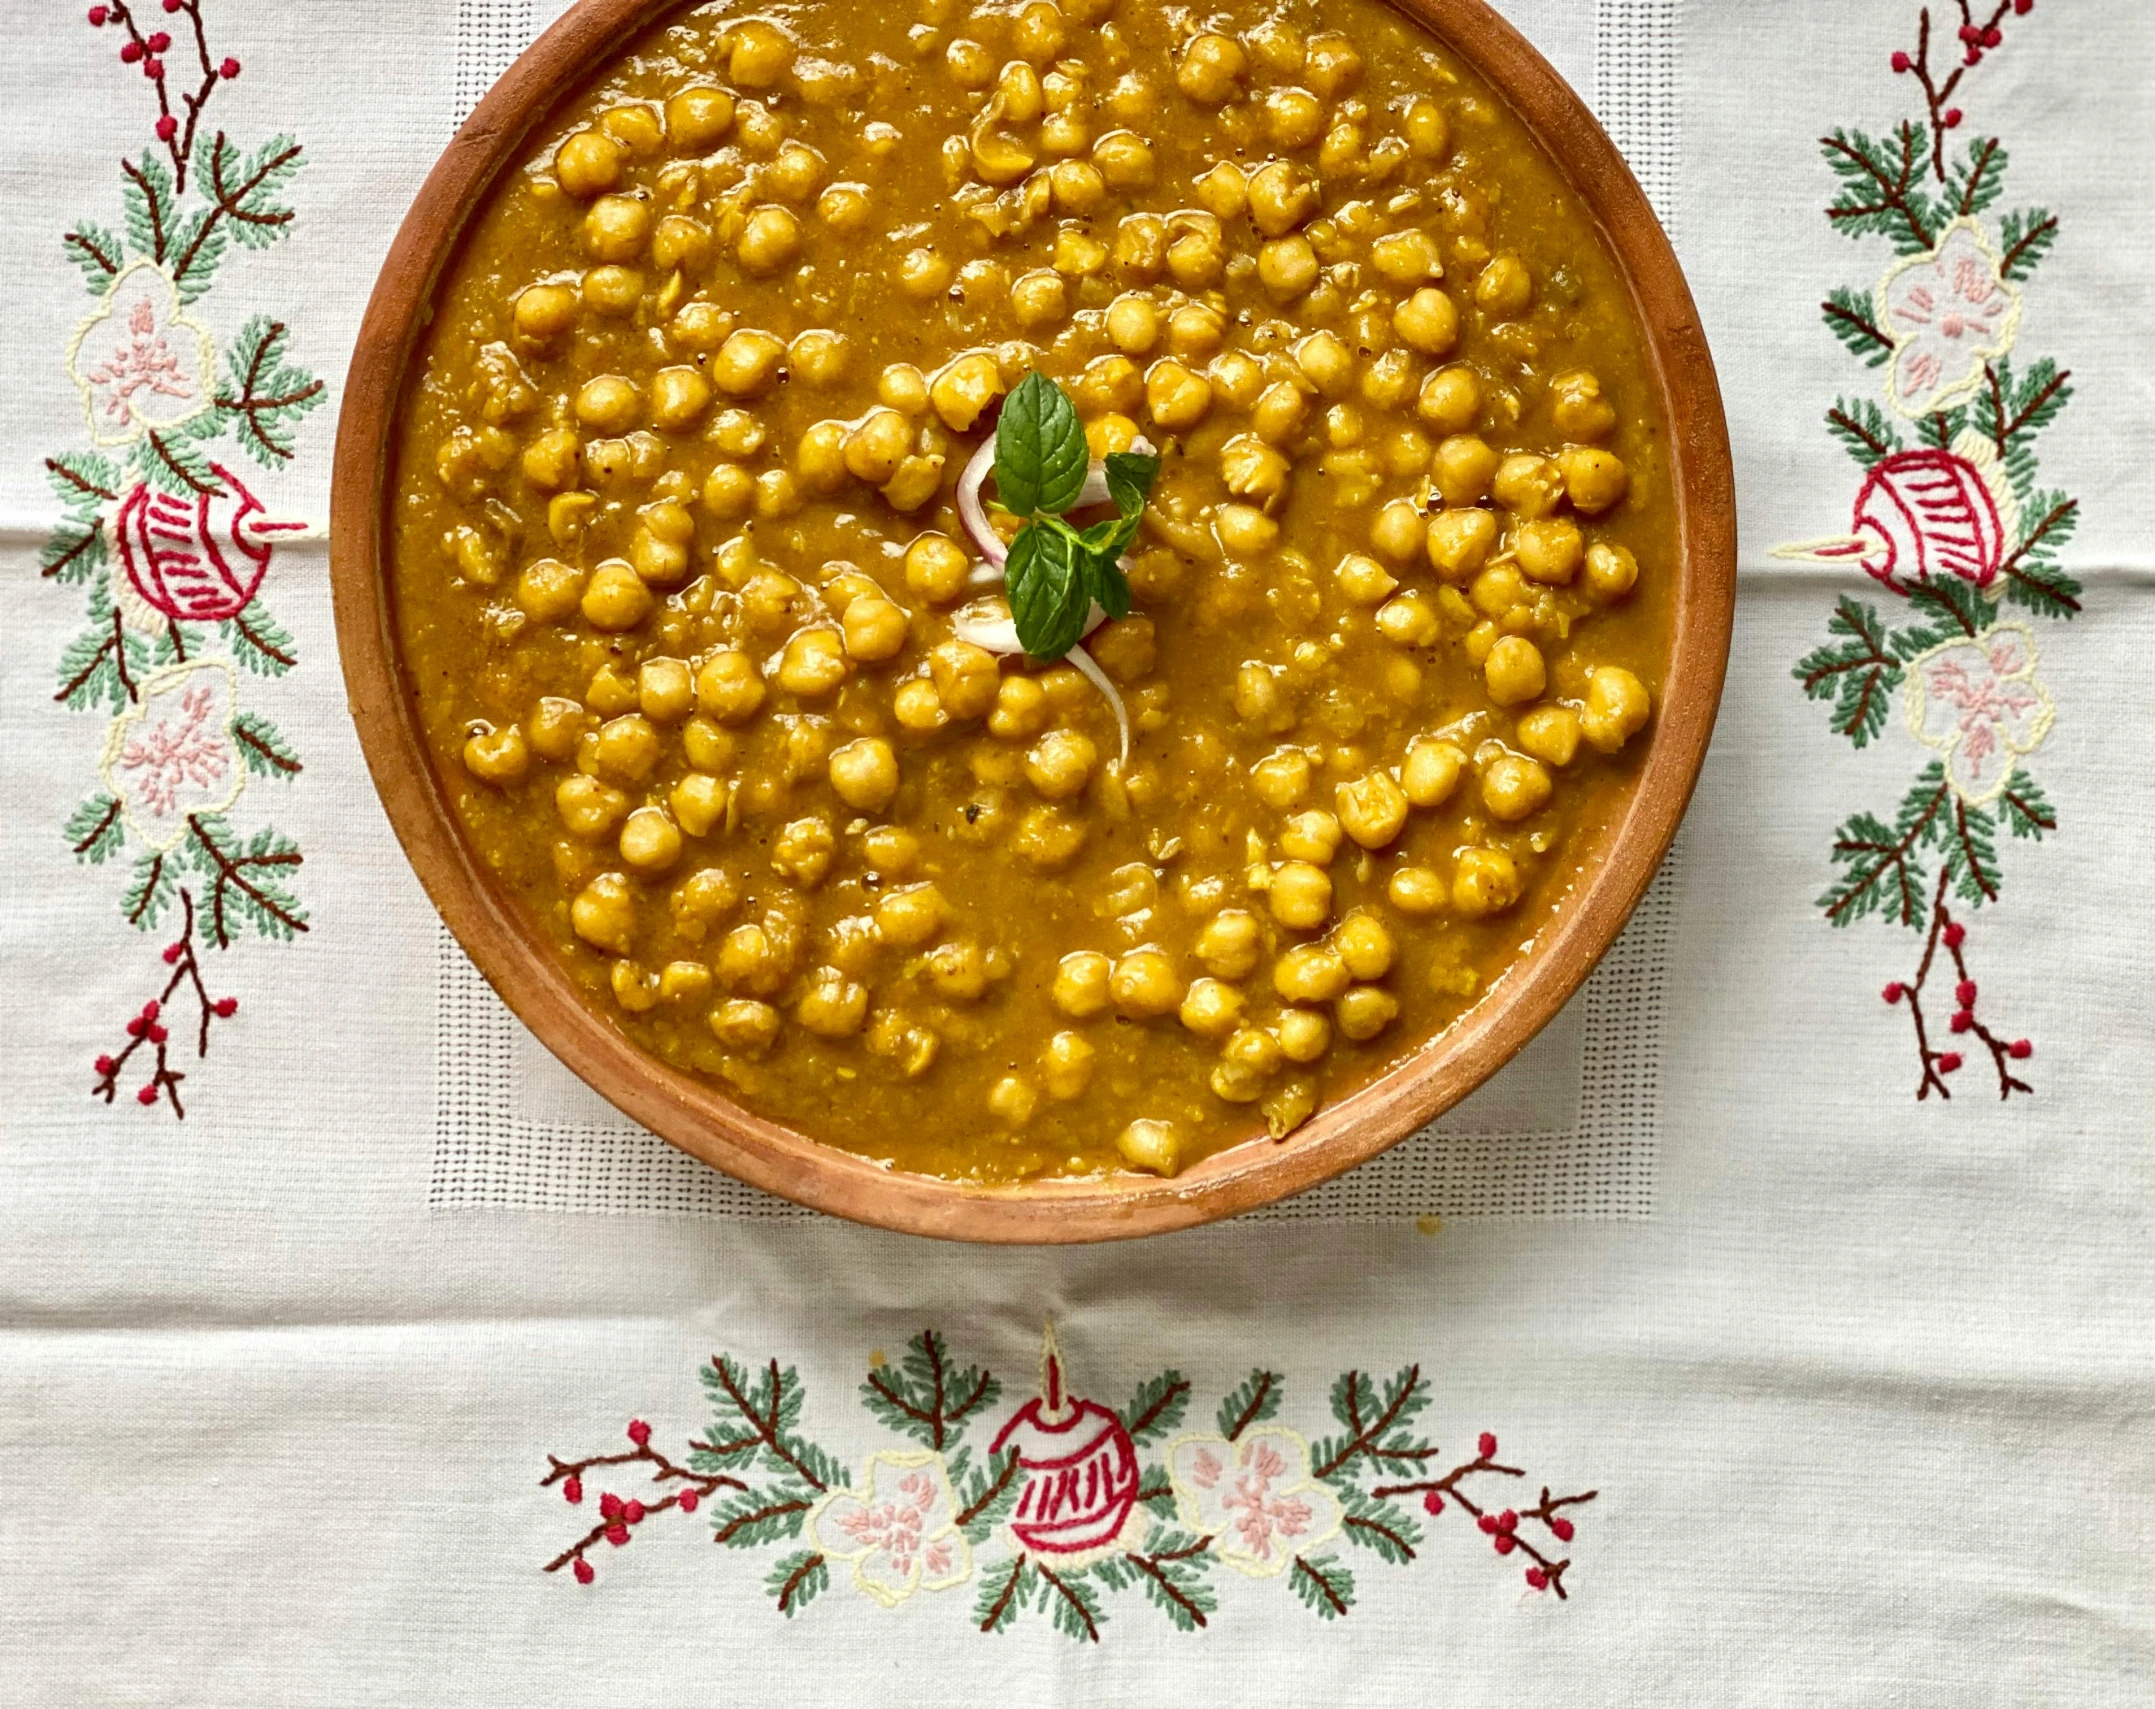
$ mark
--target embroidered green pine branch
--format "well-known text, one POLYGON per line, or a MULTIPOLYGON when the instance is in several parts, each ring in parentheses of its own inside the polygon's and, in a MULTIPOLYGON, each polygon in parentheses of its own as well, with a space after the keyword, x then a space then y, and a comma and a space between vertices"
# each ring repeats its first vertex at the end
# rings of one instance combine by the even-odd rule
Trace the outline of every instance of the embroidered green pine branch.
POLYGON ((1000 1385, 990 1373, 976 1366, 950 1368, 943 1338, 928 1329, 910 1340, 897 1366, 872 1367, 858 1392, 865 1407, 889 1428, 938 1450, 956 1446, 962 1439, 966 1421, 999 1398, 1000 1385))
POLYGON ((1244 1431, 1275 1416, 1279 1410, 1284 1392, 1283 1380, 1276 1372, 1254 1367, 1245 1380, 1224 1398, 1216 1416, 1219 1433, 1230 1442, 1237 1441, 1244 1431))
POLYGON ((1181 1422, 1188 1405, 1190 1386, 1179 1371, 1171 1369, 1141 1385, 1129 1404, 1118 1414, 1134 1445, 1141 1446, 1164 1436, 1181 1422))
POLYGON ((1945 223, 1921 183, 1932 144, 1926 126, 1904 120, 1888 139, 1876 139, 1863 132, 1837 129, 1819 141, 1826 160, 1841 186, 1828 210, 1828 217, 1850 236, 1875 235, 1884 236, 1900 255, 1918 255, 1933 248, 1935 231, 1945 223))
POLYGON ((262 466, 276 468, 295 454, 290 435, 301 420, 324 400, 324 383, 304 369, 284 360, 288 329, 284 322, 259 314, 248 321, 226 354, 225 384, 214 403, 236 433, 239 444, 262 466))
POLYGON ((1827 627, 1833 639, 1798 662, 1794 672, 1808 699, 1833 703, 1835 729, 1861 750, 1882 731, 1890 698, 1904 674, 1885 626, 1875 609, 1842 594, 1827 627))
POLYGON ((220 814, 189 814, 187 837, 179 846, 191 866, 211 882, 204 933, 215 948, 229 948, 243 927, 264 936, 286 940, 309 929, 307 916, 284 876, 304 863, 296 843, 268 826, 244 841, 220 814))
POLYGON ((1879 406, 1869 400, 1853 400, 1842 398, 1826 414, 1828 430, 1866 472, 1885 457, 1903 448, 1897 427, 1879 406))
POLYGON ((1874 319, 1874 305, 1866 294, 1844 287, 1835 287, 1820 305, 1825 324, 1845 347, 1868 367, 1877 368, 1890 359, 1895 345, 1874 319))
POLYGON ((2000 240, 2003 250, 2001 273, 2009 281, 2025 283, 2048 254, 2058 235, 2059 221, 2047 209, 2033 208, 2009 212, 2001 223, 2000 240))
POLYGON ((1313 1469, 1317 1477, 1336 1483, 1363 1459, 1379 1470, 1416 1466, 1438 1452, 1434 1446, 1407 1433, 1406 1428, 1430 1404, 1429 1386, 1418 1365, 1409 1365, 1396 1374, 1380 1391, 1376 1379, 1357 1370, 1346 1371, 1333 1385, 1330 1398, 1332 1413, 1346 1434, 1322 1439, 1312 1447, 1313 1469))

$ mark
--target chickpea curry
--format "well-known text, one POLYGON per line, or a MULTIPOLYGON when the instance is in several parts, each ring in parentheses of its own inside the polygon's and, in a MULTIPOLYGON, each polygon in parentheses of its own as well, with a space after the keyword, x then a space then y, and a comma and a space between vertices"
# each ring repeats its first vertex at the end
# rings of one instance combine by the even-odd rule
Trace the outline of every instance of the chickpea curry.
POLYGON ((1671 640, 1675 526, 1668 457, 1639 324, 1591 216, 1517 117, 1439 42, 1377 0, 1256 0, 1201 15, 1154 0, 918 0, 888 8, 799 1, 691 11, 640 39, 544 130, 476 218, 444 282, 403 404, 392 499, 396 616, 425 731, 471 841, 598 1009, 644 1048, 762 1113, 889 1166, 985 1184, 1126 1170, 1169 1174, 1255 1135, 1286 1142, 1314 1110, 1415 1051, 1485 997, 1573 889, 1583 844, 1624 807, 1647 742, 1671 640))

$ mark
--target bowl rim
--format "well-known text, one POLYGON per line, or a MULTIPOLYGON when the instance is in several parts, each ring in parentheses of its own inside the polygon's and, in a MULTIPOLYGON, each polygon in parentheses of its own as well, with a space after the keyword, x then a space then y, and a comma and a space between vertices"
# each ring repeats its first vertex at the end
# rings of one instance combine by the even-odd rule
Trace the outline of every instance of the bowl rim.
POLYGON ((1315 1115, 1281 1145, 1259 1138, 1218 1152, 1177 1177, 1117 1176, 984 1187, 888 1169, 742 1108, 718 1089, 652 1057, 588 1006, 535 927, 494 885, 465 838, 426 748, 404 674, 386 553, 387 474, 407 368, 431 313, 435 286, 468 222, 534 131, 630 39, 695 0, 580 0, 493 85, 430 171, 386 255, 359 331, 343 395, 334 454, 330 534, 333 609, 350 708, 373 783, 408 858, 444 921, 504 1002, 565 1065, 628 1116, 691 1155, 753 1186, 834 1216, 919 1236, 992 1243, 1068 1244, 1157 1234, 1219 1220, 1299 1193, 1374 1157, 1465 1097, 1517 1053, 1566 1002, 1617 937, 1672 841, 1701 770, 1717 711, 1732 637, 1736 545, 1733 467, 1720 390, 1699 315, 1670 244, 1629 168, 1579 96, 1485 0, 1389 0, 1490 83, 1527 125, 1599 225, 1641 323, 1667 432, 1678 536, 1674 629, 1653 740, 1624 812, 1596 836, 1552 921, 1474 1009, 1405 1059, 1315 1115))

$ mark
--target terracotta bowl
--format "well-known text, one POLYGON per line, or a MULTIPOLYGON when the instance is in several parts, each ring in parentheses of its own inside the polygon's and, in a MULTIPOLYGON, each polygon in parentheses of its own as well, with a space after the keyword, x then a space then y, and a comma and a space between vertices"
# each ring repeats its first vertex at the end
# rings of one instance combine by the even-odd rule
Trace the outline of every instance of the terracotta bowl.
POLYGON ((503 999, 558 1058, 627 1115, 702 1161, 769 1192, 836 1215, 915 1234, 987 1242, 1079 1242, 1149 1235, 1203 1223, 1278 1201, 1364 1162, 1464 1098, 1512 1057, 1563 1005, 1614 940, 1657 869, 1684 812, 1707 747, 1727 664, 1734 588, 1735 509, 1728 439, 1715 372, 1685 278, 1639 186, 1578 95, 1482 0, 1394 0, 1510 100, 1597 218, 1634 297, 1667 425, 1680 538, 1673 652, 1639 785, 1623 812, 1586 851, 1574 896, 1481 1005, 1410 1059, 1318 1113, 1283 1146, 1260 1138, 1213 1156, 1172 1180, 1135 1176, 982 1189, 884 1169, 745 1110, 715 1088, 649 1057, 581 998, 532 924, 500 893, 466 842, 426 750, 401 654, 385 545, 390 449, 403 383, 437 283, 466 223, 539 125, 644 28, 683 7, 683 0, 583 0, 514 64, 473 113, 427 178, 388 255, 369 304, 348 377, 336 447, 331 531, 335 612, 350 705, 375 783, 411 862, 448 925, 503 999))

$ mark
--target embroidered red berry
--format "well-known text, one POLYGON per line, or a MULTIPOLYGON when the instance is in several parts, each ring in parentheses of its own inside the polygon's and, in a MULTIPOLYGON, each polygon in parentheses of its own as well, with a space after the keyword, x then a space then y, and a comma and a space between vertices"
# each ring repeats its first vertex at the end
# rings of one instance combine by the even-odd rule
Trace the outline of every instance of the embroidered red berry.
POLYGON ((2017 16, 2025 16, 2031 11, 2034 0, 2014 0, 2013 10, 2017 16))
POLYGON ((160 141, 170 142, 177 133, 178 127, 176 119, 170 114, 160 116, 154 129, 160 141))
POLYGON ((2025 1060, 2032 1055, 2032 1040, 2023 1038, 2011 1042, 2007 1047, 2009 1056, 2015 1059, 2025 1060))
POLYGON ((600 1499, 600 1509, 602 1517, 610 1521, 617 1521, 622 1517, 624 1505, 620 1497, 610 1492, 603 1492, 600 1499))
POLYGON ((141 1012, 142 1018, 147 1022, 153 1022, 157 1020, 161 1012, 161 1005, 158 1000, 153 999, 146 1002, 141 1012))
POLYGON ((1444 1510, 1445 1504, 1441 1495, 1435 1491, 1430 1491, 1425 1495, 1423 1505, 1426 1513, 1432 1516, 1440 1515, 1444 1510))
POLYGON ((1995 26, 1985 28, 1981 35, 1982 44, 1987 48, 1996 48, 2002 44, 2002 31, 1995 26))
POLYGON ((1960 1054, 1956 1052, 1946 1052, 1937 1057, 1937 1066, 1942 1073, 1951 1073, 1956 1071, 1964 1064, 1960 1054))
POLYGON ((607 1528, 604 1533, 605 1539, 608 1543, 616 1547, 624 1546, 630 1538, 631 1533, 626 1525, 618 1523, 607 1528))
POLYGON ((140 60, 143 56, 143 49, 138 42, 131 40, 121 46, 120 57, 124 63, 133 64, 140 60))
POLYGON ((1493 1515, 1485 1513, 1477 1516, 1477 1526, 1485 1534, 1495 1534, 1497 1529, 1496 1520, 1493 1515))
POLYGON ((1981 31, 1971 24, 1965 24, 1958 29, 1957 34, 1960 40, 1970 43, 1978 41, 1981 36, 1981 31))
POLYGON ((168 14, 174 14, 182 10, 183 0, 162 0, 162 9, 168 14))
POLYGON ((219 69, 219 76, 228 81, 237 79, 241 72, 241 64, 236 58, 228 57, 221 62, 219 69))
POLYGON ((1514 1510, 1506 1509, 1497 1516, 1496 1527, 1499 1532, 1507 1534, 1515 1532, 1518 1524, 1518 1515, 1514 1510))
POLYGON ((651 1427, 643 1420, 632 1420, 627 1427, 626 1435, 639 1448, 647 1446, 651 1435, 651 1427))
POLYGON ((639 1500, 631 1499, 624 1504, 622 1516, 625 1522, 632 1525, 641 1522, 645 1515, 643 1504, 639 1500))
POLYGON ((1481 1457, 1486 1458, 1494 1456, 1497 1451, 1498 1441, 1494 1434, 1483 1432, 1478 1439, 1478 1450, 1481 1457))
POLYGON ((1977 999, 1977 986, 1973 980, 1963 980, 1956 985, 1955 992, 1956 1000, 1963 1009, 1972 1009, 1977 999))
POLYGON ((1498 1555, 1507 1555, 1513 1551, 1516 1546, 1516 1540, 1511 1534, 1500 1532, 1493 1538, 1493 1546, 1498 1555))
POLYGON ((1560 1541, 1569 1543, 1575 1537, 1575 1526, 1571 1520, 1560 1515, 1550 1520, 1550 1531, 1560 1541))
POLYGON ((573 1565, 574 1576, 579 1584, 588 1585, 592 1583, 595 1577, 595 1571, 586 1559, 578 1558, 573 1565))
POLYGON ((573 1505, 580 1504, 583 1497, 583 1487, 579 1477, 573 1475, 564 1481, 563 1492, 566 1501, 573 1505))
POLYGON ((1951 1032, 1958 1034, 1969 1031, 1974 1025, 1975 1017, 1971 1011, 1963 1009, 1954 1013, 1949 1023, 1951 1032))
POLYGON ((101 1054, 96 1059, 94 1065, 96 1072, 103 1076, 111 1076, 116 1070, 117 1064, 114 1058, 108 1054, 101 1054))
POLYGON ((700 1493, 693 1489, 689 1489, 681 1492, 677 1499, 680 1510, 685 1513, 694 1513, 700 1501, 700 1493))
POLYGON ((150 1042, 154 1044, 164 1044, 168 1038, 168 1030, 162 1025, 153 1023, 149 1026, 147 1035, 150 1042))
POLYGON ((154 81, 162 81, 164 74, 164 67, 162 59, 152 55, 144 60, 144 73, 146 77, 154 81))
POLYGON ((1956 129, 1961 123, 1964 115, 1961 109, 1954 107, 1946 110, 1942 117, 1942 121, 1946 129, 1956 129))
POLYGON ((126 1031, 130 1037, 140 1039, 147 1030, 148 1023, 142 1016, 138 1015, 129 1020, 126 1025, 126 1031))
POLYGON ((162 30, 151 34, 147 39, 147 47, 152 54, 162 54, 168 50, 171 44, 171 36, 162 30))
POLYGON ((1900 981, 1891 981, 1884 987, 1881 994, 1884 1001, 1890 1005, 1900 1003, 1906 990, 1900 981))
POLYGON ((1538 1566, 1527 1569, 1525 1578, 1530 1587, 1537 1591, 1545 1590, 1549 1582, 1547 1573, 1538 1566))
POLYGON ((136 1095, 138 1103, 146 1107, 155 1104, 158 1098, 158 1087, 154 1082, 141 1087, 136 1095))
POLYGON ((105 5, 96 5, 89 8, 87 16, 89 24, 93 27, 100 27, 104 25, 109 14, 105 5))
POLYGON ((167 965, 175 964, 184 950, 184 942, 174 942, 166 947, 162 954, 162 958, 167 965))
POLYGON ((1965 927, 1956 921, 1948 925, 1943 934, 1944 941, 1949 948, 1957 948, 1964 942, 1966 934, 1965 927))
POLYGON ((216 1000, 212 1006, 214 1014, 220 1018, 229 1018, 236 1013, 238 1007, 237 998, 226 997, 216 1000))
POLYGON ((1912 62, 1909 55, 1904 51, 1895 51, 1891 58, 1892 70, 1898 74, 1905 74, 1911 70, 1912 62))

